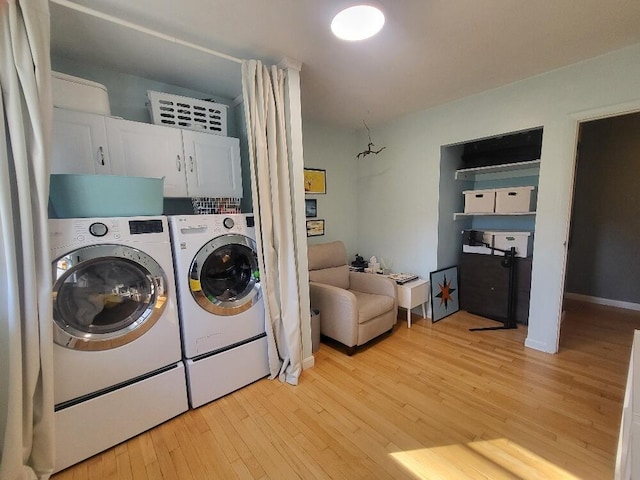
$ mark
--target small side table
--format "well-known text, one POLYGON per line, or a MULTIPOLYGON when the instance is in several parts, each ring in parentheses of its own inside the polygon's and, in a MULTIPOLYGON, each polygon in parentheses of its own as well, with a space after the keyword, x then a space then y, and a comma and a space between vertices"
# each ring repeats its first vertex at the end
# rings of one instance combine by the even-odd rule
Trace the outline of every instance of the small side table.
POLYGON ((422 307, 423 318, 427 319, 427 313, 424 305, 429 301, 430 283, 428 280, 421 279, 417 279, 401 285, 397 284, 396 286, 398 306, 407 309, 407 318, 408 328, 411 328, 411 310, 418 306, 422 307))

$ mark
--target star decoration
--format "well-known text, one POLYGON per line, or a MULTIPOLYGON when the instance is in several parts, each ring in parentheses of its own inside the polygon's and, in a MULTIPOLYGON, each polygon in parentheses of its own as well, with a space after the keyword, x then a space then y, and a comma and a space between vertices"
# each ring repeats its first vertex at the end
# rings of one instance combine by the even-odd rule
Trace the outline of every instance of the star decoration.
POLYGON ((448 283, 445 275, 444 275, 442 284, 438 283, 438 286, 441 292, 437 294, 436 297, 440 298, 440 306, 444 305, 445 311, 448 307, 448 302, 453 301, 452 293, 457 290, 451 287, 451 279, 448 283))

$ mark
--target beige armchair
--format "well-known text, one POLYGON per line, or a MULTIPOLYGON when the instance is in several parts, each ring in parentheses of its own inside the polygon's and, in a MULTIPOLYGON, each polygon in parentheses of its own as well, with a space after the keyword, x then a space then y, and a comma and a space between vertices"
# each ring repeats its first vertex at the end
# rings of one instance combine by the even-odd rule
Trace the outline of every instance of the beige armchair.
POLYGON ((308 254, 311 306, 320 310, 321 333, 347 346, 349 355, 353 354, 357 347, 386 332, 391 331, 397 320, 397 305, 394 281, 379 275, 349 271, 345 246, 341 241, 308 246, 308 254))

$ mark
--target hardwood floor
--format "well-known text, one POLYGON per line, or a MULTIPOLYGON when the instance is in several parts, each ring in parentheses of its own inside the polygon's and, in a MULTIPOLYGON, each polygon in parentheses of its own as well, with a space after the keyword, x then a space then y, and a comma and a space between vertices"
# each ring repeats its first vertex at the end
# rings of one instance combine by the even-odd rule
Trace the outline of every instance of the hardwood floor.
POLYGON ((554 356, 523 347, 527 327, 506 331, 469 332, 468 327, 496 325, 489 321, 461 312, 434 324, 416 317, 408 330, 403 311, 393 334, 349 357, 329 344, 321 344, 314 368, 304 371, 298 387, 264 379, 223 398, 178 417, 52 477, 56 480, 79 479, 253 479, 330 478, 352 480, 357 478, 426 479, 488 478, 493 479, 612 478, 625 382, 634 327, 640 329, 640 313, 568 301, 566 317, 562 326, 560 352, 554 356))

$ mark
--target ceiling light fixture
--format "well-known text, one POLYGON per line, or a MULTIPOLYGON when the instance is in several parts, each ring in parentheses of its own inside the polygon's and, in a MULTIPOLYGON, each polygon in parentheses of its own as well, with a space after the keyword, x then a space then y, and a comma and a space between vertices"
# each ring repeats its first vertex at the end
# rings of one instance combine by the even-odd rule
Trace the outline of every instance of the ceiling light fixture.
POLYGON ((368 5, 357 5, 345 9, 338 13, 333 19, 331 23, 331 30, 340 39, 351 41, 357 41, 372 37, 381 30, 385 22, 384 14, 378 8, 368 5))

